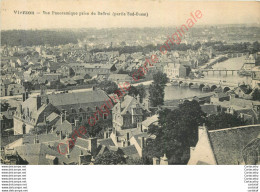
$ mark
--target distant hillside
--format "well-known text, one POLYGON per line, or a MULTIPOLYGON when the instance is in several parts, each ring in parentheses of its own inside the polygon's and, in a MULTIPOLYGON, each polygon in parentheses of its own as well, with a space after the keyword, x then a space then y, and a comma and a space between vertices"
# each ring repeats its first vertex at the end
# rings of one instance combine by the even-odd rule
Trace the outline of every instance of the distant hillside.
POLYGON ((20 45, 24 46, 41 45, 49 44, 50 45, 58 45, 72 43, 77 43, 77 39, 82 37, 82 34, 77 33, 72 31, 59 31, 39 30, 12 30, 10 31, 2 31, 1 34, 1 44, 3 45, 16 46, 20 45))

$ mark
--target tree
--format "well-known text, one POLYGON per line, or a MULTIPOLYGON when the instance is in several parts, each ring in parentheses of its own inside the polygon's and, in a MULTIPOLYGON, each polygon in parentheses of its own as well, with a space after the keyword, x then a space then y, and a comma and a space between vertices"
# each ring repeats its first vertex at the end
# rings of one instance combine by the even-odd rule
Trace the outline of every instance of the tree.
POLYGON ((252 94, 253 100, 260 101, 260 91, 257 87, 252 94))
POLYGON ((172 111, 168 109, 165 109, 159 112, 159 117, 158 126, 152 126, 148 131, 149 134, 155 135, 156 139, 147 139, 147 146, 144 150, 144 155, 150 158, 155 157, 162 157, 165 153, 169 160, 169 164, 186 164, 189 158, 189 148, 196 145, 198 138, 198 126, 205 122, 205 113, 201 109, 199 103, 196 101, 185 101, 184 103, 179 105, 179 108, 172 111))
POLYGON ((110 121, 99 120, 95 125, 91 126, 87 123, 85 123, 85 125, 87 132, 85 135, 87 137, 94 137, 103 138, 104 132, 107 129, 111 127, 112 127, 112 122, 110 121))
POLYGON ((137 86, 130 86, 130 88, 128 94, 134 97, 138 96, 139 94, 140 98, 141 103, 146 96, 146 90, 144 85, 142 84, 141 84, 137 86))
POLYGON ((100 165, 116 165, 125 164, 125 158, 120 154, 116 152, 111 151, 107 151, 102 154, 103 155, 98 155, 95 159, 95 164, 100 165))
POLYGON ((91 79, 91 76, 89 74, 85 74, 84 79, 91 79))
POLYGON ((149 87, 149 97, 151 104, 151 106, 155 107, 159 105, 163 105, 164 103, 164 89, 168 80, 167 75, 161 72, 157 72, 157 73, 153 75, 153 82, 149 87))
POLYGON ((7 111, 7 110, 10 106, 10 104, 6 102, 1 102, 1 112, 7 111))
POLYGON ((102 90, 104 90, 107 94, 111 94, 118 90, 118 87, 116 83, 111 81, 104 81, 100 83, 99 86, 102 90))
POLYGON ((238 113, 231 114, 223 112, 222 113, 214 115, 210 115, 206 120, 206 125, 208 129, 209 130, 213 130, 226 128, 240 126, 245 125, 246 122, 240 117, 236 114, 238 113))

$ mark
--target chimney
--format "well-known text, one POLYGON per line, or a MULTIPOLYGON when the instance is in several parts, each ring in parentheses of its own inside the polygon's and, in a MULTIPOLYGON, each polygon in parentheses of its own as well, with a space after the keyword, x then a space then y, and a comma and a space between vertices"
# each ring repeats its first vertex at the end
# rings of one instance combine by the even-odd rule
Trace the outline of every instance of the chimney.
POLYGON ((143 149, 145 146, 145 138, 143 137, 141 137, 141 146, 139 146, 143 149))
POLYGON ((140 95, 138 93, 137 98, 137 100, 140 104, 140 95))
POLYGON ((92 155, 96 155, 97 147, 97 138, 89 138, 89 149, 92 155))
POLYGON ((22 94, 23 98, 23 102, 26 100, 25 97, 26 99, 25 94, 25 93, 22 94))
POLYGON ((82 163, 82 158, 84 157, 83 152, 84 151, 80 151, 79 160, 79 165, 83 164, 82 163))
POLYGON ((25 99, 26 101, 29 97, 29 94, 27 89, 25 92, 25 99))
POLYGON ((19 112, 22 116, 22 105, 20 103, 19 108, 19 112))
POLYGON ((68 111, 64 110, 64 120, 68 119, 67 118, 67 112, 68 111))
POLYGON ((75 120, 74 123, 75 121, 75 127, 78 128, 79 120, 75 120))
POLYGON ((62 140, 63 139, 62 132, 61 130, 60 132, 60 140, 62 140))
POLYGON ((68 142, 67 146, 67 150, 66 157, 69 158, 70 158, 70 145, 68 141, 67 144, 68 142))
POLYGON ((63 123, 63 113, 60 114, 61 124, 63 123))
POLYGON ((41 97, 38 95, 37 94, 36 100, 37 110, 41 107, 41 97))
POLYGON ((104 139, 110 138, 109 137, 109 131, 105 131, 104 134, 104 139))
POLYGON ((198 140, 199 140, 206 135, 207 135, 207 126, 206 128, 205 124, 204 122, 203 126, 199 126, 198 129, 198 140))
POLYGON ((34 144, 35 144, 39 143, 38 136, 37 134, 34 139, 34 144))
POLYGON ((155 157, 153 157, 153 165, 159 165, 160 163, 159 158, 155 157))
POLYGON ((44 114, 44 123, 48 122, 47 121, 47 118, 45 112, 44 114))
POLYGON ((160 165, 168 165, 168 160, 166 156, 166 155, 165 153, 163 157, 161 157, 160 161, 160 165))
POLYGON ((130 137, 130 133, 128 131, 127 133, 127 141, 129 141, 130 137))
POLYGON ((121 100, 119 100, 119 105, 120 113, 122 108, 121 105, 121 100))

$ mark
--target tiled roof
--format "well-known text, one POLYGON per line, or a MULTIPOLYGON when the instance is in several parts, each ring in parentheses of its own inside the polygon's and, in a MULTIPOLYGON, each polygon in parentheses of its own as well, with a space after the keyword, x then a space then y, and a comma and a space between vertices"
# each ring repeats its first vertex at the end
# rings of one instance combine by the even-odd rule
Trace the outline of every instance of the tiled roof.
POLYGON ((209 139, 211 143, 212 149, 216 159, 217 163, 217 164, 224 165, 229 165, 241 163, 243 160, 241 154, 242 156, 242 151, 245 146, 251 141, 257 137, 260 133, 260 125, 251 125, 249 126, 245 126, 230 128, 211 131, 208 131, 209 139))
POLYGON ((104 102, 104 100, 108 100, 108 97, 104 91, 100 90, 94 90, 96 91, 77 92, 70 93, 52 94, 48 95, 49 102, 53 104, 55 106, 71 105, 76 104, 93 103, 104 102))
POLYGON ((217 105, 205 104, 206 105, 201 105, 201 108, 203 112, 209 115, 215 114, 219 113, 218 112, 217 106, 218 107, 217 105))
POLYGON ((147 127, 154 123, 158 122, 158 119, 159 115, 153 115, 152 117, 148 117, 145 121, 142 122, 142 126, 143 125, 147 127))
POLYGON ((115 145, 112 139, 110 138, 106 138, 108 139, 99 139, 98 142, 100 145, 109 146, 115 146, 115 145))
POLYGON ((58 151, 56 151, 50 148, 47 145, 39 143, 38 144, 34 144, 24 145, 17 147, 15 149, 21 158, 25 160, 31 165, 49 165, 50 163, 49 158, 48 160, 48 155, 50 156, 54 156, 58 158, 59 164, 62 164, 64 161, 67 165, 68 164, 68 160, 65 156, 58 153, 58 151))
POLYGON ((139 158, 140 157, 137 150, 134 145, 130 145, 130 146, 120 148, 120 149, 123 153, 123 154, 133 158, 139 158))
POLYGON ((89 140, 78 137, 77 138, 77 139, 75 143, 75 145, 82 149, 88 150, 89 148, 89 140))

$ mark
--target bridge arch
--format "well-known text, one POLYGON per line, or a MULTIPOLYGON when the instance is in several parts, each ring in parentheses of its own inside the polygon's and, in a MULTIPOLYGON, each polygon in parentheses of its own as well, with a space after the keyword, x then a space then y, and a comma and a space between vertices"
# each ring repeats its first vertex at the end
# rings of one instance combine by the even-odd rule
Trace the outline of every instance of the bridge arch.
POLYGON ((193 85, 195 85, 193 83, 189 83, 189 88, 193 85))
POLYGON ((227 91, 231 90, 230 87, 225 87, 223 90, 223 92, 227 92, 227 91))
POLYGON ((216 85, 212 85, 210 89, 212 90, 210 91, 214 91, 217 87, 216 85))
POLYGON ((200 91, 202 91, 202 89, 205 85, 204 84, 200 84, 199 87, 200 91))
POLYGON ((184 81, 179 81, 179 85, 181 85, 183 82, 184 81))

